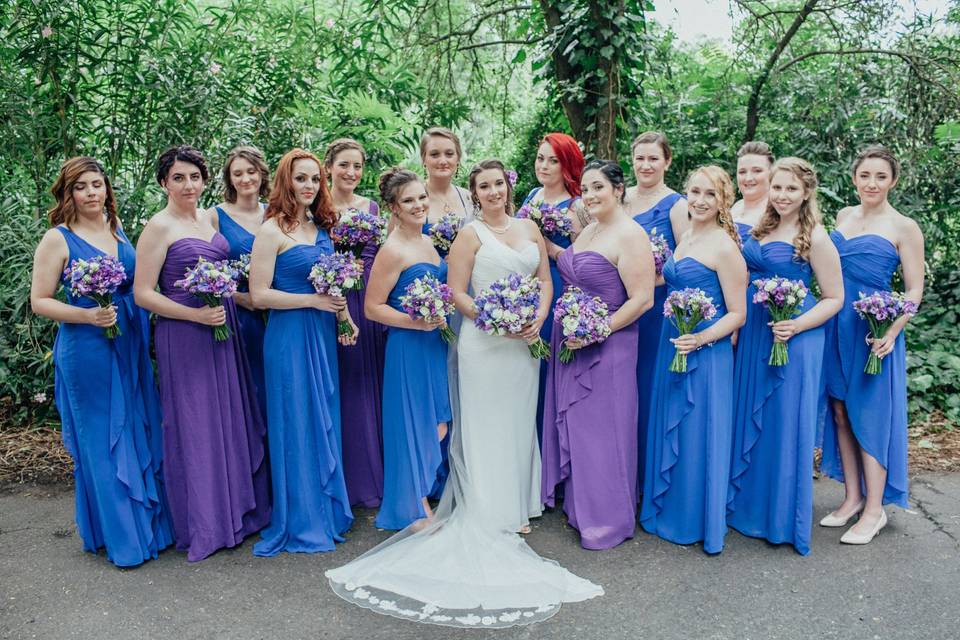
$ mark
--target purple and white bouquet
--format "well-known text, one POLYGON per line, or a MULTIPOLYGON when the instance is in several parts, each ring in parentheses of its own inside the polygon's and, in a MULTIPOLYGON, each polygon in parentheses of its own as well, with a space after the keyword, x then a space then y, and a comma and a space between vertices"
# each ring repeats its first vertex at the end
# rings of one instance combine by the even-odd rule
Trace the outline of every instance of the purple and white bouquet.
POLYGON ((452 245, 462 225, 462 220, 454 214, 447 214, 430 227, 429 234, 430 238, 438 252, 447 253, 452 245))
MULTIPOLYGON (((906 299, 903 293, 888 291, 879 291, 869 295, 859 292, 859 299, 852 303, 854 309, 860 317, 866 320, 869 324, 871 337, 876 340, 882 339, 886 332, 897 319, 903 316, 914 316, 918 310, 916 303, 906 299)), ((865 367, 864 372, 871 375, 876 375, 882 373, 882 359, 871 350, 865 367)))
MULTIPOLYGON (((765 305, 774 323, 792 318, 796 315, 803 303, 808 293, 808 289, 802 281, 775 276, 770 278, 755 279, 752 283, 757 290, 752 299, 753 303, 765 305)), ((768 362, 770 366, 783 366, 789 362, 787 344, 774 339, 768 362)))
MULTIPOLYGON (((110 307, 112 303, 112 296, 120 285, 124 282, 126 275, 123 263, 116 257, 109 255, 103 255, 87 259, 75 259, 64 270, 63 274, 68 283, 72 296, 78 296, 87 297, 93 300, 101 307, 110 307)), ((122 334, 119 327, 114 324, 104 329, 105 336, 111 339, 122 334)))
MULTIPOLYGON (((362 261, 349 253, 339 252, 327 254, 322 254, 312 268, 308 278, 318 294, 326 294, 337 297, 344 297, 347 290, 360 290, 364 287, 363 277, 364 269, 362 261)), ((338 335, 353 336, 353 327, 343 314, 337 313, 337 329, 338 335)))
MULTIPOLYGON (((477 315, 474 321, 476 327, 488 334, 495 335, 519 334, 524 327, 536 319, 541 299, 540 282, 536 277, 513 273, 508 276, 494 282, 488 287, 474 296, 474 304, 477 310, 477 315)), ((548 359, 550 354, 548 345, 538 336, 528 347, 533 358, 548 359)))
POLYGON ((364 247, 371 242, 381 244, 385 229, 384 219, 377 215, 351 207, 345 210, 331 230, 330 235, 337 247, 348 250, 356 256, 359 256, 364 247))
MULTIPOLYGON (((421 278, 417 278, 406 287, 404 295, 400 296, 399 301, 404 311, 414 320, 421 318, 433 322, 444 320, 455 312, 452 290, 448 285, 439 281, 436 277, 428 274, 421 278)), ((449 343, 457 336, 448 325, 444 324, 440 329, 440 334, 445 342, 449 343)))
MULTIPOLYGON (((237 290, 239 273, 229 260, 211 261, 201 256, 195 266, 186 270, 184 278, 176 281, 175 286, 188 292, 201 299, 207 306, 212 307, 222 306, 223 298, 232 296, 237 290)), ((225 341, 231 336, 229 325, 224 324, 213 327, 215 341, 225 341)))
POLYGON ((239 282, 249 282, 251 253, 245 253, 240 255, 237 259, 230 262, 231 267, 235 269, 237 273, 237 278, 239 282))
MULTIPOLYGON (((707 296, 705 292, 698 288, 687 288, 671 292, 664 303, 663 312, 664 317, 670 320, 678 330, 680 335, 685 335, 691 333, 701 321, 710 320, 716 315, 716 308, 711 297, 707 296)), ((680 353, 677 349, 668 371, 684 374, 687 370, 687 354, 680 353)))
MULTIPOLYGON (((598 297, 590 297, 577 287, 568 287, 556 303, 554 307, 555 318, 560 322, 564 338, 577 340, 584 346, 602 342, 611 334, 608 306, 598 297)), ((558 357, 560 363, 570 363, 577 353, 568 347, 565 340, 558 357)))
POLYGON ((542 234, 546 236, 555 234, 566 237, 570 236, 573 230, 572 221, 561 209, 553 205, 542 202, 538 204, 530 203, 525 204, 516 212, 516 217, 522 219, 529 219, 536 223, 542 234))
POLYGON ((655 271, 657 276, 661 276, 666 262, 671 257, 672 253, 665 235, 661 234, 657 234, 655 226, 651 231, 649 237, 655 264, 655 271))

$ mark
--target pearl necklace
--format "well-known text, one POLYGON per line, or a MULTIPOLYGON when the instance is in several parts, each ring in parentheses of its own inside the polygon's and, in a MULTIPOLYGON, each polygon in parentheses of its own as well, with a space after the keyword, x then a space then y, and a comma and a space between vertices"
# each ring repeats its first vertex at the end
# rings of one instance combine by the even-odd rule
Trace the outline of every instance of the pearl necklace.
POLYGON ((508 220, 505 226, 499 229, 492 226, 485 221, 481 220, 486 227, 491 231, 496 234, 501 235, 505 233, 511 228, 512 224, 512 219, 508 219, 508 220))

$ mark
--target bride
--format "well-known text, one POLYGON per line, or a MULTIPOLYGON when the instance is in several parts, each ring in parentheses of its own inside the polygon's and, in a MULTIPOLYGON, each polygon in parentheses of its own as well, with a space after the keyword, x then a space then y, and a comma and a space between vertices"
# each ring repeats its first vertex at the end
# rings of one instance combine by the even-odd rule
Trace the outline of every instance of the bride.
POLYGON ((480 218, 462 228, 450 251, 448 279, 459 311, 470 321, 477 315, 467 285, 477 292, 513 272, 537 276, 543 287, 537 321, 528 326, 521 337, 490 336, 464 321, 458 341, 460 414, 455 416, 449 451, 450 477, 433 519, 417 522, 346 565, 325 573, 336 595, 359 606, 399 618, 456 627, 504 627, 541 621, 556 613, 562 603, 581 601, 604 594, 601 587, 572 574, 553 561, 539 557, 518 534, 529 532, 529 519, 540 515, 540 460, 535 425, 539 363, 528 352, 526 341, 537 337, 550 303, 551 282, 543 239, 534 222, 512 218, 512 189, 501 161, 487 159, 470 171, 469 184, 474 205, 480 208, 480 218))

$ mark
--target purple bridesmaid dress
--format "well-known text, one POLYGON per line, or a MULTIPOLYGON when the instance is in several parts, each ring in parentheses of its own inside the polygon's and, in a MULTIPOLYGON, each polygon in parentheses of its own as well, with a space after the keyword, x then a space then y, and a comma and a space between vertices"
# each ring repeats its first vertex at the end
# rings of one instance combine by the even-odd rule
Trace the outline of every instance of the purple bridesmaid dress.
MULTIPOLYGON (((367 319, 363 311, 365 290, 347 292, 347 304, 351 315, 359 330, 357 344, 350 346, 338 345, 337 352, 341 392, 342 453, 344 473, 350 505, 371 508, 379 506, 383 495, 382 415, 381 411, 386 328, 382 325, 367 319)), ((364 265, 364 284, 367 284, 374 259, 379 248, 377 243, 371 242, 364 247, 360 256, 364 265)), ((371 200, 368 211, 376 216, 380 212, 377 203, 371 200)))
MULTIPOLYGON (((589 549, 611 548, 634 536, 638 498, 637 475, 637 431, 638 391, 635 377, 638 353, 638 328, 635 322, 615 332, 604 342, 579 349, 570 363, 559 363, 558 355, 563 339, 560 324, 555 321, 551 338, 552 357, 548 368, 542 440, 542 500, 549 506, 555 506, 557 485, 562 483, 564 488, 563 506, 570 525, 580 531, 582 547, 589 549)), ((599 253, 588 251, 574 252, 572 246, 559 255, 557 264, 565 285, 579 287, 588 295, 600 297, 608 306, 611 316, 628 298, 615 266, 599 253)))
MULTIPOLYGON (((269 479, 264 442, 266 431, 256 399, 255 386, 244 354, 234 302, 227 298, 224 304, 232 337, 222 342, 215 341, 211 327, 187 321, 157 317, 155 343, 160 384, 164 437, 164 475, 173 522, 177 548, 188 552, 188 561, 199 561, 223 547, 234 547, 270 522, 269 479)), ((210 260, 226 260, 230 245, 219 232, 209 241, 190 237, 178 239, 169 246, 159 279, 160 293, 179 303, 196 308, 203 304, 198 298, 173 285, 201 256, 210 260)))

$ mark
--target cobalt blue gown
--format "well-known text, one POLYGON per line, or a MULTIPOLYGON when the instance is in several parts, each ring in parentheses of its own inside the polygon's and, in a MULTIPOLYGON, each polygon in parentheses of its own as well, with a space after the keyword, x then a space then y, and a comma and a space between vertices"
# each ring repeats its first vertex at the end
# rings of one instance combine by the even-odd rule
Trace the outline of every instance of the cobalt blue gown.
MULTIPOLYGON (((266 323, 264 313, 260 310, 249 310, 237 304, 236 309, 237 319, 245 349, 245 353, 257 391, 257 399, 261 412, 265 410, 266 402, 263 365, 263 342, 266 323)), ((251 253, 255 236, 238 223, 221 207, 216 207, 218 214, 220 232, 226 239, 229 245, 229 260, 237 260, 242 255, 251 253)), ((237 289, 242 292, 248 292, 248 285, 245 281, 237 289)))
POLYGON ((741 242, 741 246, 743 247, 751 237, 753 226, 746 223, 736 222, 736 226, 741 242))
MULTIPOLYGON (((380 529, 399 530, 426 516, 420 499, 435 493, 446 475, 443 469, 443 457, 437 429, 438 424, 452 421, 447 376, 447 347, 438 330, 428 332, 389 326, 385 354, 383 398, 384 493, 375 524, 380 529)), ((447 264, 442 259, 439 265, 424 262, 413 264, 402 271, 388 298, 388 305, 399 311, 403 311, 400 299, 409 284, 426 275, 432 275, 442 282, 446 280, 447 264)))
MULTIPOLYGON (((655 364, 640 524, 648 532, 677 544, 690 544, 702 541, 706 553, 718 553, 722 550, 726 527, 726 509, 732 436, 733 406, 730 381, 734 370, 733 352, 729 336, 688 354, 687 373, 671 373, 669 367, 676 349, 669 339, 680 335, 672 322, 665 321, 662 326, 660 343, 655 364)), ((701 322, 694 330, 698 332, 716 323, 726 312, 722 290, 716 273, 690 256, 677 261, 671 257, 663 268, 668 292, 689 287, 702 289, 712 299, 717 311, 713 320, 701 322)))
MULTIPOLYGON (((638 390, 638 489, 642 492, 646 454, 646 441, 655 373, 654 367, 660 341, 663 321, 663 307, 667 294, 667 285, 655 286, 653 307, 647 310, 637 321, 639 334, 637 366, 636 370, 638 390)), ((634 216, 634 220, 650 235, 655 234, 664 236, 671 251, 675 250, 676 244, 670 219, 671 208, 684 196, 675 192, 667 195, 649 209, 634 216)))
MULTIPOLYGON (((740 329, 736 352, 733 392, 735 402, 733 447, 727 519, 730 526, 747 536, 763 538, 773 543, 789 543, 802 555, 809 554, 813 504, 813 451, 820 395, 824 337, 824 326, 802 331, 787 342, 789 362, 784 366, 767 365, 773 343, 770 315, 765 306, 751 302, 757 288, 750 284, 747 290, 747 313, 745 325, 740 329)), ((761 244, 751 237, 742 248, 752 283, 755 279, 776 276, 802 281, 809 287, 813 273, 808 261, 794 258, 794 247, 790 243, 774 241, 761 244)), ((818 302, 811 292, 805 299, 797 315, 805 313, 818 302)))
MULTIPOLYGON (((122 231, 118 229, 117 256, 125 267, 126 278, 112 298, 121 335, 109 340, 102 329, 88 324, 61 323, 53 350, 55 373, 55 403, 61 417, 63 442, 74 462, 76 525, 85 550, 94 553, 105 547, 108 560, 120 567, 135 566, 155 557, 174 540, 165 494, 162 471, 162 438, 160 405, 149 355, 149 315, 135 304, 132 289, 135 267, 135 250, 122 231)), ((75 259, 89 259, 105 254, 67 228, 58 226, 69 248, 68 266, 75 259)), ((72 296, 64 277, 63 281, 68 305, 89 308, 97 305, 92 299, 72 296)))
MULTIPOLYGON (((860 447, 888 470, 882 503, 908 507, 907 445, 907 388, 905 343, 903 332, 897 337, 893 351, 882 360, 882 373, 875 375, 863 373, 871 349, 864 339, 869 333, 869 324, 857 315, 852 306, 861 292, 867 295, 891 289, 891 278, 901 263, 896 247, 888 240, 876 234, 866 234, 847 239, 836 229, 830 235, 840 254, 844 285, 844 304, 840 312, 827 325, 825 366, 826 390, 828 398, 844 401, 853 433, 860 447)), ((843 482, 843 474, 831 404, 826 412, 821 470, 830 477, 843 482)))
MULTIPOLYGON (((353 521, 344 478, 341 453, 341 426, 335 314, 311 308, 271 309, 264 342, 268 437, 273 495, 273 512, 269 526, 261 532, 261 540, 254 545, 254 555, 273 556, 283 551, 308 553, 333 550, 353 521)), ((315 292, 308 278, 312 266, 322 253, 332 253, 333 247, 327 231, 320 229, 314 245, 298 244, 277 255, 272 288, 290 293, 310 294, 315 292)))

